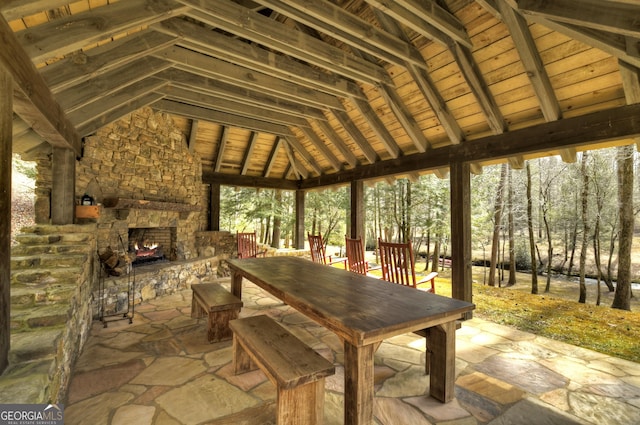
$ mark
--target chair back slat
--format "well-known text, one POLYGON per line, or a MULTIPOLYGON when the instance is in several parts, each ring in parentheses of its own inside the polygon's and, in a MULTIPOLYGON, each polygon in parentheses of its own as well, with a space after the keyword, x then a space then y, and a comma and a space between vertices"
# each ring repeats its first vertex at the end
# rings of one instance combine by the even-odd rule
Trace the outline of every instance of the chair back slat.
POLYGON ((415 267, 411 240, 406 243, 400 243, 384 242, 379 238, 380 261, 382 268, 382 279, 395 283, 416 288, 416 284, 415 267))
POLYGON ((353 239, 345 236, 346 252, 347 261, 349 270, 359 274, 366 275, 368 272, 368 263, 365 259, 365 254, 363 242, 361 238, 353 239))
POLYGON ((237 232, 237 246, 238 258, 250 258, 257 257, 259 254, 257 248, 257 240, 255 232, 249 233, 243 233, 237 232))
POLYGON ((310 245, 310 249, 312 261, 321 264, 326 264, 325 246, 321 235, 312 235, 308 232, 308 240, 310 245))

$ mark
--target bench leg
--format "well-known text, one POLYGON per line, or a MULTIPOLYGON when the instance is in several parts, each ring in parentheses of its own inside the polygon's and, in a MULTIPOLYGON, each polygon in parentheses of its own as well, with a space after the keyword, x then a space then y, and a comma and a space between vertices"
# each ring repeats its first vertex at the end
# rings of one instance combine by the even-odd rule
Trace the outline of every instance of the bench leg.
POLYGON ((208 342, 212 343, 232 339, 233 333, 229 326, 229 321, 238 318, 239 313, 239 309, 228 309, 208 313, 208 342))
POLYGON ((195 293, 192 294, 191 316, 191 317, 196 319, 201 318, 206 316, 207 314, 206 310, 202 307, 195 293))
POLYGON ((318 425, 323 424, 324 394, 325 379, 321 378, 316 381, 308 383, 289 389, 277 387, 277 411, 276 415, 278 425, 295 425, 299 424, 318 425))
POLYGON ((234 334, 233 339, 233 364, 234 374, 239 374, 255 370, 258 368, 237 338, 234 334))

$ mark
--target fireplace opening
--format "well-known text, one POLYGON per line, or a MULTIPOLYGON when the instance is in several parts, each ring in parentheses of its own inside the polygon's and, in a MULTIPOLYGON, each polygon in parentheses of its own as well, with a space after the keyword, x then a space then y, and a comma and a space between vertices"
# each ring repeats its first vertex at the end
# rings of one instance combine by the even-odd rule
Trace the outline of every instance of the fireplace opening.
POLYGON ((135 267, 159 262, 172 261, 176 259, 176 250, 175 243, 176 227, 156 227, 152 228, 129 228, 129 251, 132 261, 132 266, 135 267))

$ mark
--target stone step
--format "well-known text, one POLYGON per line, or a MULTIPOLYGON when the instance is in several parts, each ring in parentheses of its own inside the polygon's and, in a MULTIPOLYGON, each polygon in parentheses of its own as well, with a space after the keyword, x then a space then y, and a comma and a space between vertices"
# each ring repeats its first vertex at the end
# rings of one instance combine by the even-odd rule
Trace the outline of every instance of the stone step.
POLYGON ((45 254, 86 254, 90 246, 87 244, 45 244, 43 245, 17 245, 12 248, 12 256, 27 256, 45 254))
POLYGON ((48 268, 58 268, 81 267, 88 258, 88 254, 69 254, 64 256, 52 254, 36 254, 38 255, 17 256, 15 255, 11 257, 11 270, 24 270, 24 269, 41 267, 48 268))
POLYGON ((55 360, 56 351, 60 338, 62 338, 64 331, 64 326, 55 326, 57 327, 40 328, 22 332, 12 332, 11 337, 11 349, 9 354, 10 362, 14 364, 21 362, 29 362, 46 359, 55 360))
POLYGON ((21 233, 27 233, 40 235, 51 234, 87 233, 92 234, 96 231, 96 224, 81 224, 59 225, 39 224, 32 226, 28 226, 21 229, 21 233))
POLYGON ((23 233, 14 236, 17 242, 22 245, 35 245, 58 244, 76 244, 89 242, 94 239, 94 235, 91 233, 75 233, 71 232, 69 233, 47 234, 23 233))
POLYGON ((30 286, 22 284, 12 284, 10 287, 10 302, 12 306, 34 306, 57 302, 65 302, 71 299, 77 290, 77 285, 75 281, 74 283, 49 285, 45 284, 37 286, 30 286))
POLYGON ((27 286, 32 286, 39 287, 43 285, 68 284, 76 284, 78 279, 82 272, 81 268, 76 267, 63 269, 49 268, 41 268, 11 271, 11 284, 23 284, 27 286))
POLYGON ((11 312, 11 333, 43 328, 65 326, 69 319, 70 311, 70 305, 67 303, 58 303, 35 306, 12 305, 11 312))

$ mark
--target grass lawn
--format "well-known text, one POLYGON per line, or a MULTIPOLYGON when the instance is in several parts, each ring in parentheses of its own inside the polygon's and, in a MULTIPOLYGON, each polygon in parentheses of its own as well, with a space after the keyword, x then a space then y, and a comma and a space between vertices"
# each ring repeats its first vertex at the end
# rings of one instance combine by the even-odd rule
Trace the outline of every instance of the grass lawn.
MULTIPOLYGON (((483 284, 482 268, 474 268, 473 301, 476 305, 475 316, 539 335, 621 358, 640 363, 640 303, 638 290, 632 300, 632 311, 626 311, 610 308, 613 296, 603 284, 601 305, 596 307, 596 285, 589 285, 586 305, 578 303, 578 284, 565 279, 552 279, 550 293, 543 293, 547 279, 541 276, 538 281, 539 295, 531 295, 531 275, 518 273, 516 286, 510 287, 491 287, 483 284)), ((450 269, 442 270, 436 281, 436 293, 447 296, 451 294, 450 269)))

